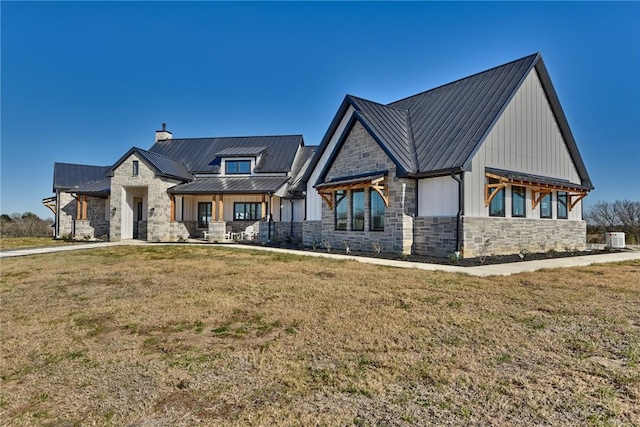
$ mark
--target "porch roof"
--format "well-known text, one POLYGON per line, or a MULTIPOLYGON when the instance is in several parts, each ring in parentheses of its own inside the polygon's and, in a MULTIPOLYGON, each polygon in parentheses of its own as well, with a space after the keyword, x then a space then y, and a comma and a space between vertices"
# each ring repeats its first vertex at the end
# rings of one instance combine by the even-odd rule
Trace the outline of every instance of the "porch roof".
POLYGON ((75 189, 68 191, 70 192, 83 195, 94 196, 106 196, 110 195, 110 179, 105 179, 89 183, 81 186, 75 189))
POLYGON ((370 185, 374 181, 384 178, 389 172, 385 170, 383 171, 379 171, 363 174, 341 177, 335 178, 326 182, 318 184, 315 187, 318 191, 332 189, 341 189, 359 184, 365 184, 370 185))
POLYGON ((289 179, 289 177, 275 177, 271 176, 267 177, 252 176, 248 177, 198 177, 193 181, 188 183, 176 185, 167 191, 171 194, 217 194, 232 193, 236 194, 241 193, 274 193, 284 185, 289 179))
POLYGON ((530 174, 486 167, 485 170, 487 176, 498 178, 502 182, 531 187, 549 188, 553 190, 578 191, 589 191, 592 187, 585 185, 573 183, 566 179, 554 178, 530 174))

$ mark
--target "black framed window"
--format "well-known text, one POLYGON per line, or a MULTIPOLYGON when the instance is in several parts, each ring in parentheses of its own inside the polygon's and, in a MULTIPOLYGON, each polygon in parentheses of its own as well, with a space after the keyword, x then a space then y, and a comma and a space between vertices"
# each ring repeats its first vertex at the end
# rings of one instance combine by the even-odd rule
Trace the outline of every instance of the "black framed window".
POLYGON ((235 160, 231 161, 227 160, 225 163, 225 174, 251 174, 251 160, 235 160))
POLYGON ((335 230, 347 230, 347 206, 346 193, 343 189, 335 192, 335 230))
POLYGON ((385 205, 383 199, 377 191, 372 190, 370 193, 370 231, 384 231, 384 223, 385 205))
POLYGON ((512 186, 512 217, 526 217, 526 187, 512 186))
POLYGON ((352 190, 352 208, 351 212, 352 216, 352 225, 351 229, 357 231, 363 231, 364 229, 365 196, 364 189, 359 190, 352 190))
POLYGON ((541 200, 539 205, 540 207, 540 218, 552 218, 552 198, 551 193, 547 193, 541 200))
MULTIPOLYGON (((490 188, 490 195, 497 191, 499 192, 493 197, 490 203, 489 208, 489 215, 492 216, 505 217, 505 192, 504 188, 497 189, 495 188, 490 188)), ((497 184, 499 180, 495 179, 489 179, 489 184, 497 184)))
POLYGON ((557 219, 568 219, 568 193, 559 191, 557 194, 557 219))
POLYGON ((212 215, 212 202, 198 202, 198 228, 208 228, 212 215))
POLYGON ((254 221, 260 219, 262 211, 262 204, 259 202, 234 202, 234 220, 250 220, 254 221))
POLYGON ((139 175, 139 161, 135 160, 132 163, 132 175, 136 176, 139 175))

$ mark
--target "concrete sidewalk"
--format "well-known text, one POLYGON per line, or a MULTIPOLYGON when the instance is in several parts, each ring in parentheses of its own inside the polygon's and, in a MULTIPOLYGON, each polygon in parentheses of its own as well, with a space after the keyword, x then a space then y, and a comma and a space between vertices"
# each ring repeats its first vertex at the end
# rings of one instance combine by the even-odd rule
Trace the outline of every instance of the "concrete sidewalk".
MULTIPOLYGON (((592 264, 636 260, 640 260, 640 251, 629 251, 595 255, 559 258, 552 258, 541 260, 479 266, 475 267, 463 267, 447 265, 421 263, 369 257, 360 257, 330 253, 310 252, 296 250, 235 244, 215 244, 201 243, 206 246, 221 247, 234 250, 250 250, 267 251, 294 255, 327 258, 339 260, 351 260, 362 263, 401 268, 409 268, 430 271, 440 271, 465 274, 482 277, 497 275, 508 275, 545 269, 584 266, 592 264)), ((76 244, 67 246, 20 249, 0 252, 0 258, 17 257, 76 250, 100 248, 124 245, 159 245, 163 243, 151 243, 134 240, 121 242, 107 242, 84 244, 76 244)), ((177 242, 169 245, 179 245, 177 242)))

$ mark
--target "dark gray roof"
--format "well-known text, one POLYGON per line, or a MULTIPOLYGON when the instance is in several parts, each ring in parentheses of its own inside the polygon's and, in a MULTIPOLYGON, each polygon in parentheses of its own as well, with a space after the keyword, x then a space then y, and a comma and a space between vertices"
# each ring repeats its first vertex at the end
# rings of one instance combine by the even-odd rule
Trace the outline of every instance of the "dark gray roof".
POLYGON ((232 157, 253 156, 257 156, 269 148, 267 147, 245 147, 239 146, 241 147, 231 147, 224 149, 216 154, 216 157, 222 158, 223 157, 232 157))
POLYGON ((306 181, 303 180, 304 175, 315 153, 317 146, 301 146, 292 166, 291 175, 291 179, 289 183, 288 191, 292 193, 305 190, 306 185, 306 181))
POLYGON ((210 194, 233 193, 274 193, 284 185, 289 179, 289 177, 267 177, 254 175, 247 177, 214 177, 208 178, 198 177, 192 182, 171 187, 167 192, 175 194, 210 194))
POLYGON ((100 180, 105 178, 105 173, 111 168, 108 166, 97 166, 62 163, 54 163, 53 191, 60 190, 66 190, 75 188, 85 184, 100 180))
POLYGON ((471 160, 485 138, 531 70, 535 68, 580 177, 583 185, 592 188, 591 182, 540 54, 534 54, 520 59, 389 104, 383 105, 347 95, 331 124, 306 175, 307 179, 321 157, 349 106, 355 109, 354 115, 367 129, 398 167, 398 174, 420 177, 443 175, 470 169, 471 160))
POLYGON ((286 135, 280 136, 230 137, 206 138, 172 139, 158 141, 150 148, 151 152, 160 154, 182 162, 191 173, 220 173, 220 158, 218 154, 228 149, 233 149, 237 151, 239 147, 266 147, 267 149, 262 155, 254 171, 266 173, 277 172, 289 172, 299 145, 304 145, 302 135, 286 135))
POLYGON ((368 173, 342 177, 338 177, 326 182, 318 184, 315 187, 319 189, 341 185, 354 184, 369 182, 376 179, 384 177, 388 174, 388 170, 378 171, 368 173))
POLYGON ((181 162, 168 157, 161 154, 141 149, 133 146, 129 151, 116 162, 108 171, 109 176, 113 176, 113 170, 115 169, 133 154, 137 154, 147 165, 153 169, 156 175, 180 180, 185 181, 192 181, 194 178, 189 172, 185 165, 181 162))
POLYGON ((99 181, 97 181, 83 185, 74 190, 75 194, 79 194, 93 196, 106 196, 110 194, 110 178, 106 178, 99 181))
POLYGON ((585 190, 587 191, 591 189, 590 187, 573 183, 566 179, 554 178, 531 174, 486 167, 485 172, 507 178, 511 180, 530 182, 539 184, 555 186, 578 190, 585 190))

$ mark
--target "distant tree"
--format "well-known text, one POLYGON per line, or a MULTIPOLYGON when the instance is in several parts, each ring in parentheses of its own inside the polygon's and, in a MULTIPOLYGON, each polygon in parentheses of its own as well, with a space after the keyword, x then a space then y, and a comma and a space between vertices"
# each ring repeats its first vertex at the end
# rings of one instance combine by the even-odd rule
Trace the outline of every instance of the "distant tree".
POLYGON ((625 232, 627 243, 640 243, 640 201, 620 200, 613 202, 598 202, 585 213, 585 218, 590 228, 599 233, 619 231, 625 232))
POLYGON ((22 214, 14 213, 10 215, 2 214, 0 218, 0 235, 3 237, 43 237, 52 235, 51 227, 52 219, 47 219, 43 220, 35 214, 31 212, 26 212, 22 214))

